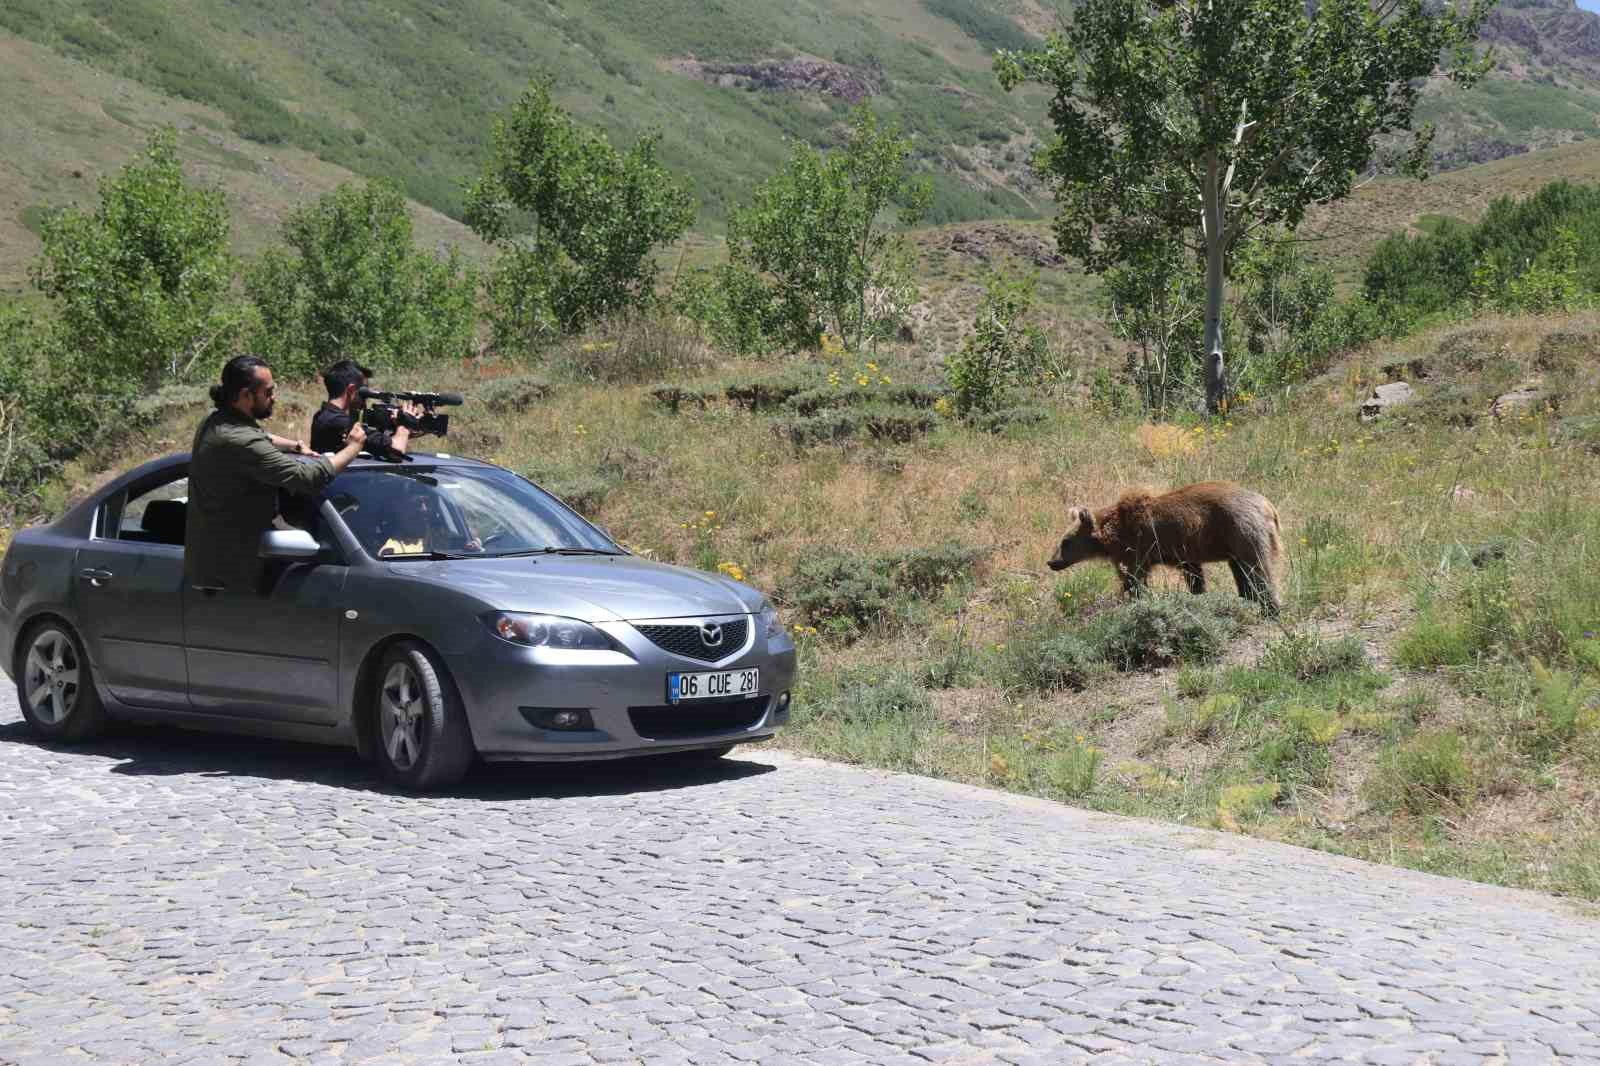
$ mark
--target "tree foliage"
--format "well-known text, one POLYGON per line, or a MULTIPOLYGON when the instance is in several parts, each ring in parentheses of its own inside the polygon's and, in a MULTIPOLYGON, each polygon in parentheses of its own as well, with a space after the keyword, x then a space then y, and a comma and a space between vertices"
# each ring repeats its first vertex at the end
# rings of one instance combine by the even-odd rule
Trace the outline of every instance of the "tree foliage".
POLYGON ((287 248, 270 249, 246 272, 245 289, 259 311, 260 326, 252 335, 252 347, 284 372, 309 375, 342 356, 395 369, 470 352, 475 316, 476 276, 453 247, 443 259, 417 247, 405 196, 396 185, 379 179, 359 189, 348 184, 293 212, 281 227, 287 248))
POLYGON ((548 78, 532 85, 494 126, 492 155, 477 182, 468 189, 466 220, 478 234, 501 249, 490 282, 493 324, 498 345, 525 350, 556 331, 574 333, 595 319, 652 299, 656 268, 651 252, 681 236, 695 218, 695 201, 685 187, 657 161, 659 135, 642 136, 626 153, 618 152, 601 133, 580 126, 553 100, 548 78))
POLYGON ((931 197, 931 185, 907 174, 912 145, 894 122, 884 127, 864 104, 852 112, 848 136, 842 147, 826 154, 805 143, 796 143, 786 168, 759 185, 750 203, 730 214, 729 247, 733 267, 758 274, 764 280, 770 299, 760 309, 772 338, 791 347, 815 349, 829 329, 855 349, 875 325, 895 323, 914 298, 905 240, 882 221, 886 212, 898 205, 900 226, 914 225, 925 213, 931 197))
POLYGON ((59 325, 66 347, 87 363, 108 387, 127 391, 157 386, 163 378, 180 377, 199 366, 210 372, 232 345, 241 324, 238 308, 228 297, 235 263, 227 251, 229 220, 222 191, 191 186, 182 175, 173 128, 165 127, 152 135, 143 154, 100 185, 98 207, 91 215, 70 207, 50 214, 43 227, 43 252, 33 271, 34 282, 60 309, 59 325))
POLYGON ((1032 277, 1012 278, 996 273, 987 278, 984 294, 973 319, 973 330, 958 353, 947 360, 946 373, 955 412, 964 416, 997 410, 1002 404, 1010 388, 1041 367, 1048 354, 1048 341, 1040 327, 1025 321, 1034 301, 1036 282, 1032 277))
MULTIPOLYGON (((1007 89, 1031 80, 1053 91, 1050 113, 1056 135, 1035 160, 1039 173, 1054 185, 1060 209, 1055 228, 1062 248, 1098 272, 1136 259, 1161 239, 1184 239, 1205 265, 1207 296, 1205 341, 1208 405, 1215 410, 1223 393, 1223 291, 1231 254, 1241 241, 1263 226, 1298 226, 1311 204, 1343 198, 1371 164, 1379 140, 1410 132, 1421 85, 1447 59, 1444 77, 1470 85, 1487 67, 1471 50, 1493 0, 1467 0, 1463 7, 1420 0, 1320 0, 1081 0, 1068 25, 1037 52, 1001 52, 996 71, 1007 89)), ((1413 135, 1401 169, 1423 177, 1432 130, 1425 127, 1413 135)))
POLYGON ((1428 233, 1412 236, 1400 233, 1388 237, 1373 251, 1363 274, 1363 290, 1368 300, 1388 306, 1395 315, 1411 318, 1487 305, 1503 310, 1544 310, 1594 300, 1600 293, 1600 186, 1553 182, 1526 199, 1499 198, 1476 225, 1449 218, 1440 220, 1428 233))

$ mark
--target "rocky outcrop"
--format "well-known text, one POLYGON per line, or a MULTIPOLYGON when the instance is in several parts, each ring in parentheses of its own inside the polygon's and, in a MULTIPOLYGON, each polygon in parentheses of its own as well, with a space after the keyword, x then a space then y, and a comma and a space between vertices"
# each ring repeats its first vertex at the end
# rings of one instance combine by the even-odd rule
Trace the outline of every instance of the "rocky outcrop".
POLYGON ((1360 421, 1369 422, 1376 420, 1391 408, 1407 403, 1415 397, 1415 391, 1410 384, 1402 381, 1377 386, 1369 398, 1360 406, 1360 421))
POLYGON ((1049 241, 1034 234, 997 223, 986 223, 960 228, 950 235, 948 247, 951 251, 988 263, 995 254, 1005 252, 1030 260, 1034 265, 1044 267, 1060 267, 1066 265, 1066 260, 1049 241))
POLYGON ((762 89, 795 92, 813 92, 833 96, 856 104, 880 91, 880 79, 874 72, 810 56, 798 56, 783 60, 772 59, 749 62, 704 62, 692 59, 671 60, 668 67, 675 72, 711 84, 730 89, 762 89))

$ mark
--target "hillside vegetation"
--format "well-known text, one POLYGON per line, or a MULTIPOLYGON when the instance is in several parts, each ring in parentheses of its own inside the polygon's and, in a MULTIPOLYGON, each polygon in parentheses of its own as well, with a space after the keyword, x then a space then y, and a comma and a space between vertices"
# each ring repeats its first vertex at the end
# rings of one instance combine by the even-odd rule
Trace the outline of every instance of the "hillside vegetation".
MULTIPOLYGON (((258 144, 299 149, 365 176, 394 178, 414 199, 459 218, 461 187, 484 159, 491 119, 541 70, 554 75, 561 104, 624 144, 649 128, 662 130, 664 163, 692 178, 711 229, 784 157, 786 137, 830 145, 848 105, 863 99, 916 135, 921 164, 936 181, 933 221, 1039 216, 1050 206, 1027 167, 1027 156, 1045 130, 1044 100, 1039 93, 1003 94, 990 70, 993 50, 1034 44, 1057 23, 1054 0, 798 0, 746 0, 688 5, 652 0, 618 0, 602 5, 481 0, 444 6, 429 0, 358 0, 332 5, 303 0, 11 0, 0 8, 0 37, 25 38, 85 64, 73 72, 33 82, 24 97, 53 108, 53 97, 90 95, 103 74, 122 75, 172 99, 209 105, 231 132, 258 144)), ((1420 117, 1439 125, 1437 165, 1452 168, 1594 136, 1600 101, 1600 18, 1565 0, 1504 0, 1483 35, 1498 53, 1498 68, 1484 83, 1467 94, 1431 93, 1420 117)))

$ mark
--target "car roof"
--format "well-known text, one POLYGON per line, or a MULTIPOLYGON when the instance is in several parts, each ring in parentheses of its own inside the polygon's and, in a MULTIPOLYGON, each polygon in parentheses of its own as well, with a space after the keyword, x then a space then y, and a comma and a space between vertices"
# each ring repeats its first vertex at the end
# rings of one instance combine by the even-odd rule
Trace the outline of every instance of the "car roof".
MULTIPOLYGON (((186 464, 190 458, 190 452, 173 453, 150 460, 114 478, 68 509, 49 525, 59 530, 73 532, 86 536, 96 510, 111 495, 170 468, 186 464)), ((347 470, 402 470, 420 467, 426 469, 450 468, 505 469, 487 461, 443 452, 416 452, 410 462, 393 462, 362 456, 351 463, 347 470)))

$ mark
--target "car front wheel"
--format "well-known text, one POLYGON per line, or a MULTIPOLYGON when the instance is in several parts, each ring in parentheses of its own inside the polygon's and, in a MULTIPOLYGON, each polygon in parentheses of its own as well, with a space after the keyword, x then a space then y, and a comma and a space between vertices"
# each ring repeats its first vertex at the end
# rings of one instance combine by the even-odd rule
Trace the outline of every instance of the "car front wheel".
POLYGON ((47 621, 34 628, 24 641, 20 668, 16 673, 19 702, 25 719, 35 733, 45 739, 70 743, 90 739, 104 728, 106 718, 105 709, 94 684, 91 667, 75 634, 61 622, 47 621))
POLYGON ((375 695, 379 766, 384 778, 402 787, 418 791, 442 788, 458 782, 469 768, 474 749, 462 702, 442 662, 431 650, 416 642, 405 641, 387 651, 375 675, 377 690, 375 695))

